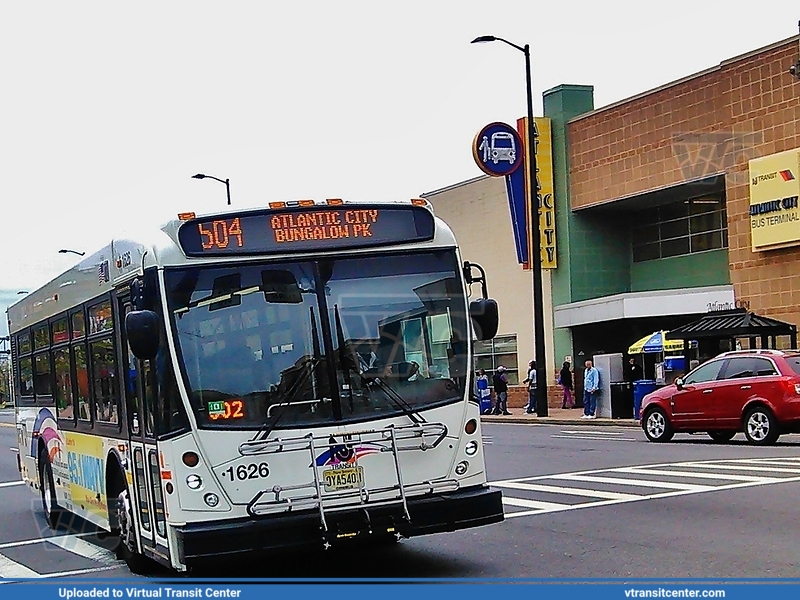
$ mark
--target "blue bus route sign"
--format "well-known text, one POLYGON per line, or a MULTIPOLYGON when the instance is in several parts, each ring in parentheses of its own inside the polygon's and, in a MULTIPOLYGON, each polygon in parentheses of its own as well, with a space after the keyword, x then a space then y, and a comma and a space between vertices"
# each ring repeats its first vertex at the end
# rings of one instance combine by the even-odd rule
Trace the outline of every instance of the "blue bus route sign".
POLYGON ((472 148, 474 159, 479 168, 489 176, 499 177, 510 175, 520 167, 524 160, 524 150, 522 141, 517 131, 509 125, 499 122, 494 122, 483 127, 475 137, 472 148))

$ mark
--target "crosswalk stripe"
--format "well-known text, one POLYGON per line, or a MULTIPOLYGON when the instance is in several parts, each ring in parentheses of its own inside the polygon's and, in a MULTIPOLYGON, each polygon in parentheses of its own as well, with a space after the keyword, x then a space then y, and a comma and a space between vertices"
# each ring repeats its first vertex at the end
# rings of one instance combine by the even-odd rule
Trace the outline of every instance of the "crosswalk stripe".
POLYGON ((714 479, 736 481, 759 482, 775 482, 780 481, 780 478, 770 478, 711 473, 700 473, 688 471, 679 471, 652 469, 645 469, 634 467, 615 469, 614 472, 647 475, 684 477, 693 478, 714 479))
POLYGON ((41 575, 35 571, 13 560, 2 554, 0 554, 0 578, 37 578, 41 575))
POLYGON ((574 488, 555 486, 532 484, 519 482, 519 483, 494 484, 503 487, 514 489, 552 493, 556 494, 598 498, 602 498, 616 500, 633 500, 643 497, 639 495, 580 488, 574 488))
POLYGON ((16 486, 20 485, 24 485, 25 482, 21 481, 13 481, 11 482, 6 482, 0 483, 0 488, 16 486))
MULTIPOLYGON (((732 470, 765 472, 788 473, 800 474, 800 469, 783 468, 773 467, 761 467, 738 464, 730 464, 714 463, 710 464, 698 463, 681 463, 681 466, 687 466, 695 468, 732 470)), ((736 463, 736 460, 728 460, 729 463, 736 463)))
POLYGON ((568 435, 563 435, 553 434, 550 438, 567 439, 572 439, 576 440, 580 439, 584 440, 605 441, 638 441, 633 438, 608 438, 588 436, 568 435))
POLYGON ((504 505, 518 506, 519 507, 533 509, 545 509, 543 510, 552 509, 561 510, 570 508, 571 505, 538 501, 518 498, 504 497, 502 499, 504 505))
POLYGON ((105 565, 111 564, 117 562, 116 554, 106 549, 88 542, 80 538, 73 536, 61 536, 52 538, 45 538, 45 541, 60 547, 68 551, 105 565))
MULTIPOLYGON (((615 432, 597 431, 592 433, 592 435, 604 436, 619 436, 624 435, 628 432, 615 432)), ((586 434, 586 430, 562 430, 561 433, 568 434, 576 434, 580 435, 582 434, 586 434)))
POLYGON ((771 459, 737 459, 732 462, 758 465, 773 466, 777 466, 800 467, 800 461, 794 460, 790 461, 777 458, 771 459))
POLYGON ((581 481, 595 483, 603 483, 625 485, 639 487, 648 487, 664 489, 700 491, 705 491, 713 488, 709 486, 648 480, 605 477, 600 477, 588 475, 572 474, 561 474, 550 476, 554 479, 560 479, 574 481, 581 481))

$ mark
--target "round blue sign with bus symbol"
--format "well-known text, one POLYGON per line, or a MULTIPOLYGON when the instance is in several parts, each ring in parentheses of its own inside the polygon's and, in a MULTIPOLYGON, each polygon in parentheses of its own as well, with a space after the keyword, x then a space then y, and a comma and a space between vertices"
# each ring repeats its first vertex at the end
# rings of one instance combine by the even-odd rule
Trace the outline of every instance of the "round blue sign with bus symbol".
POLYGON ((521 137, 513 127, 504 123, 496 122, 485 126, 479 131, 474 140, 472 149, 474 158, 480 169, 490 176, 500 177, 510 175, 522 164, 524 152, 521 137))

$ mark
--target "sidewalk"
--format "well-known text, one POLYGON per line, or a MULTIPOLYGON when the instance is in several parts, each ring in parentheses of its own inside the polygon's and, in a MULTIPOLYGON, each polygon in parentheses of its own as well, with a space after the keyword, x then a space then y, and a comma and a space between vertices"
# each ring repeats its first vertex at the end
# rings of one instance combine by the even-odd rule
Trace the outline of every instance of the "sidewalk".
POLYGON ((482 415, 482 423, 547 424, 566 425, 611 426, 634 427, 641 427, 640 423, 632 419, 612 419, 608 418, 582 419, 584 409, 578 408, 569 409, 549 408, 548 417, 539 417, 535 414, 531 415, 525 414, 522 408, 508 410, 513 414, 506 416, 482 415))

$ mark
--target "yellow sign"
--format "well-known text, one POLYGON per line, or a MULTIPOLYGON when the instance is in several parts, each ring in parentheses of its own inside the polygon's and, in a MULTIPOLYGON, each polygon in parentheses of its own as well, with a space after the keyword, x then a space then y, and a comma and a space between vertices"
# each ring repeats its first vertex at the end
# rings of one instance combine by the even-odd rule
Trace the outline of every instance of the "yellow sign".
MULTIPOLYGON (((535 149, 538 195, 540 244, 542 269, 553 269, 557 268, 555 209, 553 168, 551 121, 549 118, 540 118, 534 117, 534 123, 536 138, 535 149)), ((523 140, 527 143, 527 118, 518 119, 518 129, 523 140)), ((530 178, 530 170, 526 169, 526 191, 532 189, 530 178)), ((527 215, 532 214, 530 201, 531 197, 529 192, 526 199, 527 215)), ((527 231, 528 241, 528 247, 532 249, 532 230, 527 231)))
POLYGON ((106 494, 105 466, 102 437, 66 432, 67 462, 72 503, 105 519, 109 518, 106 494))
POLYGON ((800 208, 797 203, 800 192, 800 149, 795 149, 749 161, 750 199, 749 217, 750 221, 752 250, 756 251, 780 248, 800 244, 800 208))

